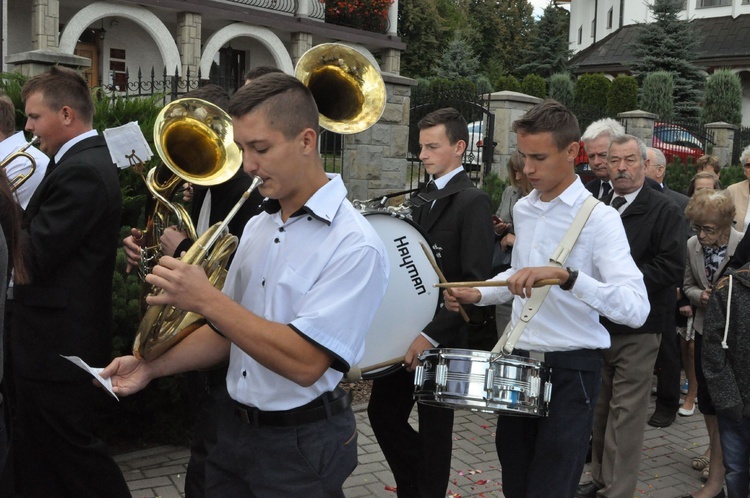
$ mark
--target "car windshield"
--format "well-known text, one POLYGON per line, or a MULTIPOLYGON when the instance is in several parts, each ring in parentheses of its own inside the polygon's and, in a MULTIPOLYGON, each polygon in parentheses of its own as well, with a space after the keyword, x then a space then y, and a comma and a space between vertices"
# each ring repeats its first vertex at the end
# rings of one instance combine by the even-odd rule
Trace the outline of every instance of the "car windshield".
POLYGON ((669 127, 661 127, 654 130, 657 138, 667 143, 689 147, 702 148, 702 144, 696 137, 685 130, 679 128, 669 127))

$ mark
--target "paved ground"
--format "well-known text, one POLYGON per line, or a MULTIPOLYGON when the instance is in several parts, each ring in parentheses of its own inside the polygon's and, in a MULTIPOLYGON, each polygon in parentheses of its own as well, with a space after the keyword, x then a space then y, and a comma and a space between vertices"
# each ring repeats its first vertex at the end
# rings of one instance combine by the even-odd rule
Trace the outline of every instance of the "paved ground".
MULTIPOLYGON (((671 498, 699 489, 701 485, 699 473, 690 467, 690 459, 705 452, 708 440, 702 418, 697 411, 692 417, 679 417, 673 425, 664 429, 647 428, 643 449, 643 457, 636 497, 671 498)), ((502 497, 501 472, 496 456, 494 444, 495 416, 458 410, 455 418, 452 472, 447 497, 502 497)), ((120 455, 116 458, 124 473, 134 497, 159 497, 163 498, 182 497, 184 478, 189 452, 185 447, 159 446, 149 449, 120 455)), ((346 498, 367 497, 395 497, 393 477, 374 438, 363 405, 356 407, 359 430, 359 465, 345 485, 346 498)))

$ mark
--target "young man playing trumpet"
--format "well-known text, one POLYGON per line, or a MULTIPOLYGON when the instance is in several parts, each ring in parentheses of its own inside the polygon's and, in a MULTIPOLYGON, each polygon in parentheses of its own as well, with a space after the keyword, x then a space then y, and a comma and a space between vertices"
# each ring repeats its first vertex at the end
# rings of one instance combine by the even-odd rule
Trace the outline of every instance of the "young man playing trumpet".
POLYGON ((131 356, 116 358, 101 374, 112 378, 116 394, 129 395, 145 387, 153 378, 214 365, 229 358, 227 388, 235 406, 220 419, 218 440, 207 461, 206 496, 343 496, 342 485, 357 464, 357 433, 349 396, 337 387, 344 374, 362 356, 365 336, 386 290, 389 270, 383 244, 376 233, 346 198, 346 190, 339 175, 326 175, 317 148, 318 110, 310 92, 298 79, 282 74, 269 74, 238 90, 230 102, 229 113, 233 118, 234 138, 243 153, 244 171, 263 180, 260 191, 267 199, 263 213, 249 220, 222 292, 212 286, 201 267, 189 265, 165 255, 146 281, 162 291, 146 300, 151 305, 169 305, 199 313, 211 323, 195 331, 169 351, 148 363, 131 356))
POLYGON ((555 101, 544 101, 512 124, 518 138, 518 151, 524 158, 524 171, 535 190, 516 204, 514 211, 516 238, 510 269, 495 276, 492 280, 508 281, 507 287, 457 288, 445 293, 446 308, 456 312, 459 303, 489 305, 513 299, 511 330, 518 322, 536 281, 557 278, 562 284, 553 287, 520 336, 513 354, 540 358, 551 368, 552 392, 548 417, 536 418, 499 414, 496 445, 502 467, 503 491, 508 498, 572 498, 575 494, 588 447, 595 405, 600 390, 602 353, 610 344, 609 333, 599 322, 599 316, 634 327, 642 325, 647 317, 649 306, 642 275, 630 256, 628 241, 617 212, 601 203, 595 206, 563 268, 547 264, 582 205, 591 196, 575 173, 573 164, 579 148, 580 133, 576 117, 567 109, 555 101))

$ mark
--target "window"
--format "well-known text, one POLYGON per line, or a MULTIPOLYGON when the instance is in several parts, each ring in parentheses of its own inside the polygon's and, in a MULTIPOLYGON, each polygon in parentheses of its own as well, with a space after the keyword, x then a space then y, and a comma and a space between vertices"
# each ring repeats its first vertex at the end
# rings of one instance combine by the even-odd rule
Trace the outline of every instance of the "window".
POLYGON ((697 0, 697 8, 709 7, 732 6, 732 0, 697 0))
POLYGON ((611 29, 613 24, 613 7, 611 7, 608 12, 607 15, 607 23, 606 25, 607 29, 611 29))
POLYGON ((578 43, 579 45, 582 44, 582 26, 580 26, 578 30, 578 43))

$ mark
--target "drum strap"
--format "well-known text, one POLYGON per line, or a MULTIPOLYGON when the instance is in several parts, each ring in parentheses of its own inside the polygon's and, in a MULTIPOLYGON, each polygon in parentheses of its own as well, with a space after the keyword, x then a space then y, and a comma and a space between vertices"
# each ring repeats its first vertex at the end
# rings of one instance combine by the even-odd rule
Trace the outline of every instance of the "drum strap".
POLYGON ((434 202, 433 201, 447 197, 472 187, 471 185, 453 184, 429 193, 422 192, 410 198, 407 202, 414 208, 418 208, 425 204, 434 202))
MULTIPOLYGON (((524 306, 519 320, 511 331, 509 323, 498 342, 493 349, 492 353, 500 353, 502 349, 506 354, 511 354, 517 341, 527 325, 539 309, 550 290, 552 286, 544 286, 535 290, 524 306)), ((574 246, 593 210, 599 202, 595 197, 589 196, 580 208, 575 218, 556 249, 551 256, 548 266, 559 267, 563 266, 574 246)))

